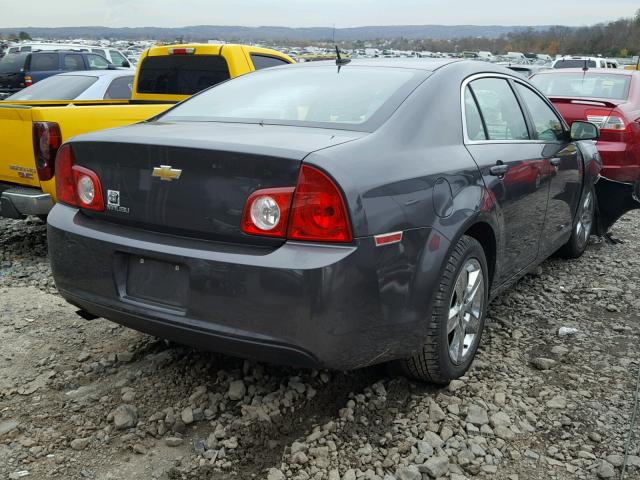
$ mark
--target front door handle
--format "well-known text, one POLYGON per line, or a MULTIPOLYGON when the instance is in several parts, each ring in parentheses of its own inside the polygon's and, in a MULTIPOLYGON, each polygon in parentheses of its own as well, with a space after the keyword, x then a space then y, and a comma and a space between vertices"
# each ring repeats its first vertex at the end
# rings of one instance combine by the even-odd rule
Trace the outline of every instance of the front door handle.
POLYGON ((490 168, 490 174, 494 176, 503 177, 507 172, 510 166, 503 164, 500 163, 490 168))
POLYGON ((559 167, 561 163, 561 159, 556 157, 557 158, 552 158, 550 161, 551 165, 555 167, 559 167))

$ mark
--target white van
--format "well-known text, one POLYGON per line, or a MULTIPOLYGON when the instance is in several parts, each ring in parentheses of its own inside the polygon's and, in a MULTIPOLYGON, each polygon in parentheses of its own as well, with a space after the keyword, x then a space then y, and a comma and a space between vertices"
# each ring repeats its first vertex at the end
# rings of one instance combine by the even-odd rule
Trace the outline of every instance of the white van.
POLYGON ((618 60, 599 57, 578 57, 566 56, 555 60, 552 65, 552 68, 556 69, 567 68, 581 68, 596 69, 615 68, 619 68, 618 60))

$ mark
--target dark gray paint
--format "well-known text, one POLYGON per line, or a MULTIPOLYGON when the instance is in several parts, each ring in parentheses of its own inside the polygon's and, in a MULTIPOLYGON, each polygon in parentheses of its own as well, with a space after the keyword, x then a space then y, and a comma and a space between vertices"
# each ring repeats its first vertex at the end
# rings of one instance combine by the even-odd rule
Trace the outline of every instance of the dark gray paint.
MULTIPOLYGON (((118 186, 134 211, 129 217, 106 213, 86 213, 58 204, 49 215, 49 243, 54 279, 63 296, 83 309, 146 332, 227 353, 287 363, 353 368, 407 356, 420 348, 433 293, 449 251, 463 234, 470 231, 484 243, 491 264, 493 296, 568 240, 569 229, 543 239, 543 231, 571 224, 583 186, 593 184, 599 170, 591 149, 580 147, 584 154, 570 148, 571 142, 549 146, 535 141, 520 147, 508 144, 466 145, 463 136, 461 89, 464 79, 484 71, 515 77, 511 71, 479 62, 367 62, 354 63, 425 69, 425 80, 373 134, 300 127, 227 124, 146 124, 82 136, 71 142, 79 163, 99 172, 105 189, 118 186), (252 190, 282 183, 293 186, 301 161, 325 170, 344 191, 355 239, 351 245, 322 245, 261 239, 239 233, 239 210, 252 190), (132 263, 141 257, 166 262, 188 272, 189 289, 168 299, 131 296, 126 286, 132 263), (535 161, 550 173, 532 185, 510 185, 486 172, 499 159, 514 165, 535 161), (164 162, 184 168, 185 179, 161 185, 149 169, 164 162), (375 248, 373 235, 403 230, 402 243, 375 248), (554 176, 549 162, 564 147, 573 155, 554 176), (204 222, 205 211, 218 222, 204 222), (546 216, 548 203, 557 213, 546 216), (208 181, 217 188, 202 188, 208 181)), ((150 262, 147 279, 157 273, 171 283, 172 274, 150 262)))

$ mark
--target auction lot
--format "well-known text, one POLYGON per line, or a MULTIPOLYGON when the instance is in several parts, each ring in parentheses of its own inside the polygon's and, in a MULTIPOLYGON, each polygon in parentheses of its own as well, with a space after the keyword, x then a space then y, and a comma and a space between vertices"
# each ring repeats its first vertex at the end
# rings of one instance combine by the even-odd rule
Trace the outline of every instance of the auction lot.
MULTIPOLYGON (((639 362, 640 318, 640 248, 637 233, 640 228, 640 214, 634 210, 614 226, 612 234, 625 243, 614 245, 593 239, 584 257, 574 261, 552 258, 492 303, 481 349, 468 375, 445 389, 413 383, 378 366, 348 373, 300 370, 256 363, 172 345, 103 320, 85 321, 56 292, 48 266, 45 225, 37 219, 0 220, 0 344, 0 478, 179 479, 183 478, 354 479, 486 478, 515 479, 619 478, 631 421, 639 362), (576 327, 576 335, 559 336, 559 327, 576 327)), ((636 424, 625 479, 640 478, 640 424, 636 424)))

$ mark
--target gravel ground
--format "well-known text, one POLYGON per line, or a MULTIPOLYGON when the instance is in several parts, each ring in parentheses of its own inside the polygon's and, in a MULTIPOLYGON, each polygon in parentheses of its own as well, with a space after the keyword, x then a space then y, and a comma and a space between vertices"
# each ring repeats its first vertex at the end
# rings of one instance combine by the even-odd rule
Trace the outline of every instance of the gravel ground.
MULTIPOLYGON (((102 320, 84 321, 56 293, 47 263, 45 226, 36 219, 0 222, 0 478, 93 479, 239 479, 416 480, 434 478, 558 479, 620 478, 625 441, 628 437, 640 348, 640 242, 640 212, 633 212, 617 224, 612 231, 624 244, 592 243, 584 257, 575 261, 551 259, 494 302, 481 348, 469 375, 445 388, 416 384, 377 366, 349 373, 301 370, 251 362, 172 345, 102 320), (559 336, 560 326, 578 329, 573 335, 559 336)), ((640 478, 640 426, 636 426, 635 441, 631 446, 626 479, 640 478)))

